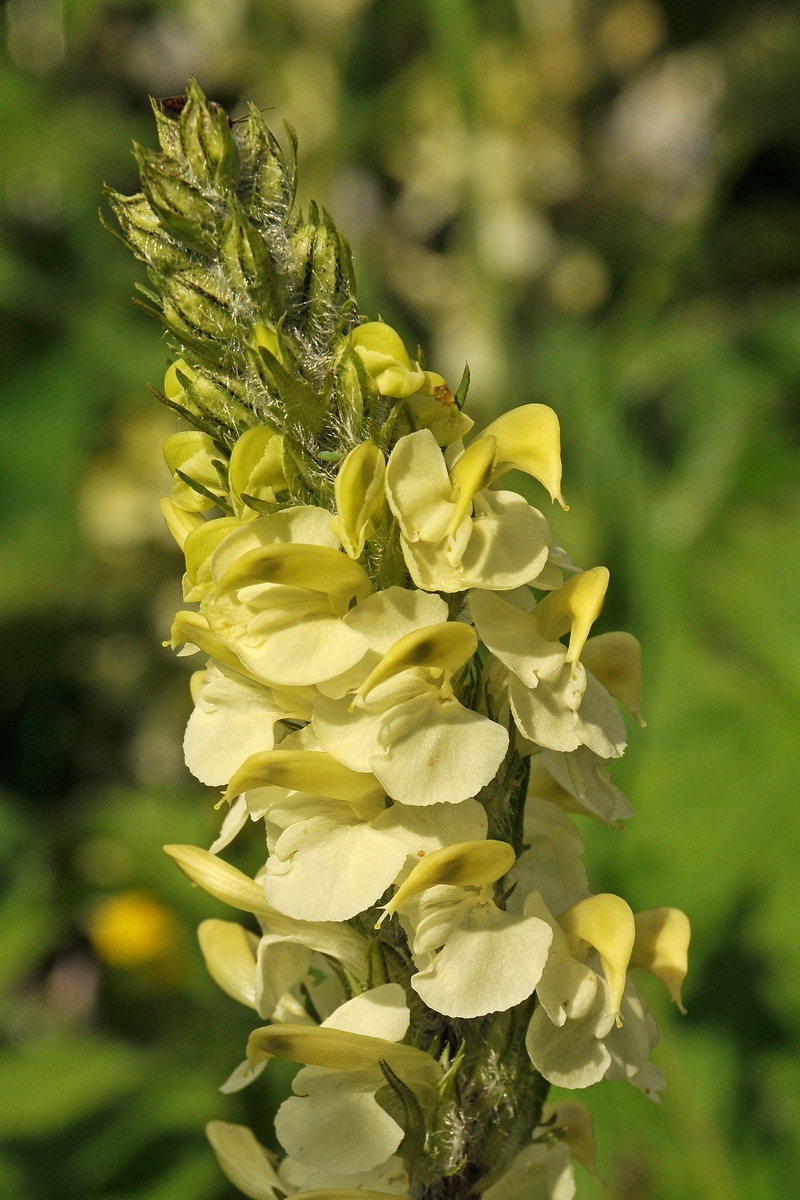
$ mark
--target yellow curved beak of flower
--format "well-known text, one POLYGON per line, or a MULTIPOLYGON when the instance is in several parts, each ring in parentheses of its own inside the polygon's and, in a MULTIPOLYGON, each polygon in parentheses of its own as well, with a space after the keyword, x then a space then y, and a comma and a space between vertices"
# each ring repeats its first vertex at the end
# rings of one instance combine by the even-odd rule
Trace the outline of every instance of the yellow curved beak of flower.
POLYGON ((626 975, 633 949, 636 932, 633 912, 621 897, 606 893, 588 897, 560 915, 558 921, 567 936, 571 952, 575 957, 580 955, 583 942, 599 951, 609 989, 612 1010, 620 1024, 619 1013, 626 982, 626 975))
POLYGON ((476 840, 453 845, 428 854, 417 864, 386 906, 377 924, 377 928, 404 903, 430 888, 439 885, 482 887, 495 882, 508 872, 515 862, 515 854, 509 843, 493 840, 476 840))
POLYGON ((562 468, 559 419, 553 409, 543 404, 528 404, 510 410, 499 417, 485 429, 478 440, 493 437, 496 444, 495 455, 494 480, 511 469, 518 469, 532 476, 546 488, 552 500, 557 502, 567 511, 567 506, 561 493, 562 468))

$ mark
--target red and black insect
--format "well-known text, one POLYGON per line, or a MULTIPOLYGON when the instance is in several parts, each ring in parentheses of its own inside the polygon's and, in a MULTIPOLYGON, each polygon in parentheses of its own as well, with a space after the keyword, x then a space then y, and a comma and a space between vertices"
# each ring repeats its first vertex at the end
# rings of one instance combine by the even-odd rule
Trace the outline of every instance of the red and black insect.
MULTIPOLYGON (((157 102, 165 114, 176 119, 180 117, 187 103, 188 98, 184 94, 158 98, 157 102)), ((208 108, 215 113, 223 111, 222 106, 213 101, 208 101, 208 108)), ((230 127, 247 120, 247 115, 234 119, 229 116, 227 118, 230 127)))

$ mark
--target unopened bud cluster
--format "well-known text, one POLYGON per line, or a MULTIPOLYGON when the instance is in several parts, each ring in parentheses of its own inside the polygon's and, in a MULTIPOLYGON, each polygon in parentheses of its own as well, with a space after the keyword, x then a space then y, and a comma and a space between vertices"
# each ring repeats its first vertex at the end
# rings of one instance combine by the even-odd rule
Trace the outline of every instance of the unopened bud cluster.
POLYGON ((170 642, 179 653, 200 655, 184 748, 189 769, 229 806, 213 846, 165 848, 190 879, 248 918, 200 925, 200 946, 214 981, 262 1020, 222 1091, 243 1089, 273 1056, 304 1064, 274 1123, 285 1157, 277 1163, 244 1126, 211 1121, 207 1132, 225 1174, 253 1200, 286 1196, 486 1195, 491 1200, 567 1200, 574 1192, 571 1157, 595 1169, 591 1121, 577 1101, 544 1108, 549 1083, 580 1090, 604 1078, 627 1080, 654 1099, 665 1081, 648 1057, 658 1034, 629 972, 640 967, 659 978, 679 1005, 689 939, 688 920, 675 908, 634 914, 622 897, 590 892, 573 812, 613 825, 633 814, 605 767, 625 750, 626 733, 618 702, 640 718, 640 646, 629 633, 591 634, 610 581, 605 567, 578 568, 555 541, 545 516, 503 483, 509 470, 525 472, 562 505, 559 419, 536 403, 505 413, 465 446, 467 371, 455 393, 384 322, 359 322, 347 246, 326 214, 294 212, 294 169, 256 111, 236 127, 192 85, 179 121, 156 111, 162 152, 139 151, 143 194, 110 198, 125 239, 149 268, 146 304, 162 319, 179 355, 167 371, 162 398, 194 426, 169 438, 163 452, 175 482, 161 510, 186 559, 185 610, 176 614, 170 642), (253 821, 265 832, 265 863, 252 880, 219 855, 253 821))

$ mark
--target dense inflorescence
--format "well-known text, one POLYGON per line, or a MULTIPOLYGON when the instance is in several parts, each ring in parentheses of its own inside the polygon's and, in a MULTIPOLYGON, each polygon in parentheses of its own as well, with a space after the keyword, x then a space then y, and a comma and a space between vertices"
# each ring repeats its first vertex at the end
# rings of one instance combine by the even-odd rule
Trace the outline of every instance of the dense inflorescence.
POLYGON ((662 981, 679 1004, 689 938, 688 920, 675 908, 634 913, 620 896, 590 893, 573 812, 613 825, 633 814, 605 767, 625 750, 626 730, 616 702, 640 717, 640 645, 626 632, 590 636, 610 582, 606 568, 579 569, 555 541, 545 516, 501 482, 511 468, 525 471, 562 505, 559 420, 551 409, 535 403, 507 412, 464 447, 468 371, 455 393, 385 324, 358 317, 349 249, 327 214, 296 212, 294 142, 287 157, 255 108, 236 126, 192 84, 179 117, 155 106, 161 153, 137 149, 143 193, 130 198, 108 193, 124 239, 149 270, 143 304, 163 321, 176 354, 159 396, 191 426, 169 437, 164 452, 175 483, 161 510, 186 559, 185 608, 174 617, 172 647, 207 660, 191 679, 195 707, 184 738, 187 766, 230 805, 214 845, 165 848, 190 879, 253 921, 204 921, 197 934, 209 971, 221 988, 267 1022, 252 1032, 245 1056, 221 1090, 247 1087, 274 1055, 303 1065, 274 1125, 287 1157, 277 1164, 246 1127, 211 1121, 207 1132, 224 1172, 246 1195, 262 1200, 290 1194, 527 1197, 566 1200, 574 1193, 571 1155, 593 1170, 592 1122, 577 1101, 545 1107, 549 1084, 581 1089, 603 1078, 626 1079, 656 1100, 664 1078, 648 1057, 658 1034, 628 971, 643 967, 662 981), (253 880, 219 856, 249 822, 264 822, 267 858, 253 880))

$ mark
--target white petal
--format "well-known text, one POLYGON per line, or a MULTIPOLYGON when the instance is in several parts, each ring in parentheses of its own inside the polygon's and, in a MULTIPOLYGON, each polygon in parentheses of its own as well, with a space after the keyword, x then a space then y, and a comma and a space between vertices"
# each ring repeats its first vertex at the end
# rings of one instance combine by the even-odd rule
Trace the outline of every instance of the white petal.
POLYGON ((554 804, 529 796, 525 806, 523 840, 530 847, 517 860, 509 876, 518 881, 517 890, 509 897, 508 908, 512 911, 522 911, 526 896, 533 888, 540 892, 550 911, 556 916, 590 894, 585 868, 582 860, 583 842, 575 826, 568 816, 554 804))
POLYGON ((409 1181, 402 1159, 395 1155, 372 1171, 341 1175, 300 1164, 287 1155, 278 1168, 279 1179, 286 1185, 283 1190, 289 1193, 332 1189, 374 1191, 400 1196, 407 1196, 409 1181))
POLYGON ((277 1200, 274 1188, 282 1190, 281 1183, 272 1166, 266 1150, 258 1141, 248 1127, 221 1121, 210 1121, 206 1126, 206 1134, 222 1171, 236 1187, 252 1200, 277 1200))
POLYGON ((274 699, 269 691, 249 684, 242 679, 211 664, 199 689, 196 706, 187 725, 184 741, 184 751, 187 765, 196 777, 209 786, 224 786, 250 754, 272 749, 274 745, 274 724, 289 714, 274 699))
POLYGON ((344 619, 349 626, 365 636, 372 650, 383 657, 400 638, 416 630, 447 621, 448 617, 448 606, 441 597, 416 590, 393 586, 369 597, 351 610, 344 619))
POLYGON ((488 819, 486 811, 478 801, 469 798, 458 804, 435 804, 423 807, 395 803, 371 822, 374 829, 390 833, 404 845, 406 854, 418 858, 449 845, 486 838, 488 830, 488 819))
POLYGON ((481 1193, 483 1200, 573 1200, 576 1191, 573 1170, 568 1146, 564 1141, 549 1144, 543 1143, 529 1145, 523 1149, 500 1180, 481 1193))
POLYGON ((386 487, 388 502, 399 523, 404 537, 410 541, 416 540, 421 534, 431 536, 431 523, 440 524, 442 537, 452 508, 451 499, 453 489, 442 453, 432 433, 426 429, 400 438, 389 458, 386 475, 386 487))
POLYGON ((611 1057, 611 1063, 604 1078, 620 1080, 626 1079, 658 1103, 658 1091, 663 1090, 665 1083, 662 1070, 648 1062, 649 1054, 658 1041, 657 1027, 644 1002, 629 978, 623 997, 620 1013, 622 1027, 613 1026, 604 1039, 606 1047, 611 1057))
POLYGON ((534 1066, 550 1082, 557 1086, 573 1089, 587 1087, 601 1080, 611 1063, 611 1057, 602 1039, 613 1023, 605 980, 599 979, 594 1003, 588 1013, 582 1019, 568 1020, 559 1028, 551 1022, 542 1006, 537 1007, 533 1014, 526 1037, 526 1046, 534 1066))
POLYGON ((258 1078, 266 1067, 269 1060, 266 1059, 252 1067, 246 1058, 237 1066, 225 1082, 220 1086, 219 1091, 224 1094, 232 1094, 242 1090, 258 1078))
POLYGON ((377 749, 370 758, 370 768, 393 799, 408 805, 426 805, 438 803, 458 803, 474 795, 493 779, 505 755, 508 745, 508 731, 486 717, 463 707, 455 699, 435 704, 429 721, 423 721, 396 740, 377 749))
POLYGON ((476 588, 496 590, 511 590, 528 582, 539 574, 547 559, 549 528, 544 517, 515 492, 485 491, 475 498, 475 515, 471 522, 470 536, 459 563, 453 564, 448 560, 444 543, 412 542, 402 539, 403 554, 414 582, 424 590, 452 592, 476 588))
POLYGON ((374 1096, 375 1085, 355 1073, 307 1067, 301 1070, 294 1080, 295 1090, 309 1090, 310 1094, 292 1096, 280 1106, 275 1118, 275 1132, 284 1149, 299 1162, 327 1171, 346 1174, 372 1170, 394 1154, 403 1138, 403 1130, 378 1104, 374 1096))
POLYGON ((367 940, 351 926, 342 922, 313 922, 294 919, 272 910, 267 914, 259 914, 259 919, 265 933, 273 932, 293 938, 310 949, 330 958, 337 959, 359 979, 365 979, 367 970, 366 958, 367 940))
POLYGON ((381 716, 368 713, 359 707, 350 712, 347 700, 337 700, 320 695, 314 705, 313 727, 323 750, 337 758, 342 764, 355 771, 366 772, 371 770, 371 757, 377 747, 377 738, 381 716))
POLYGON ((293 938, 274 934, 265 934, 260 940, 257 956, 255 982, 255 996, 257 1011, 261 1017, 268 1019, 272 1016, 283 994, 303 980, 311 964, 312 952, 309 948, 293 938))
POLYGON ((357 664, 368 650, 367 640, 335 616, 320 614, 266 636, 236 641, 236 649, 244 665, 259 677, 280 686, 301 686, 314 684, 341 674, 357 664), (255 646, 247 645, 250 640, 257 642, 255 646))
POLYGON ((444 947, 427 970, 412 977, 411 984, 428 1006, 448 1016, 470 1018, 497 1011, 504 1011, 530 996, 540 979, 552 938, 551 926, 535 917, 527 918, 503 912, 492 904, 476 906, 465 923, 451 934, 444 947))
POLYGON ((344 1003, 323 1023, 324 1027, 338 1029, 395 1042, 401 1041, 407 1032, 410 1020, 410 1014, 404 990, 398 983, 388 983, 369 990, 344 1003))
POLYGON ((427 889, 421 894, 402 904, 399 912, 409 920, 414 961, 421 973, 431 966, 433 953, 442 948, 457 928, 466 923, 472 910, 481 900, 476 889, 440 884, 427 889))
POLYGON ((548 641, 540 635, 535 617, 528 611, 524 611, 495 593, 475 589, 469 596, 470 609, 477 631, 489 650, 521 680, 526 687, 535 688, 540 677, 552 679, 561 671, 566 655, 566 648, 559 642, 548 641))
POLYGON ((606 759, 621 757, 627 744, 627 735, 624 722, 616 703, 607 691, 587 669, 586 674, 586 689, 582 699, 578 715, 581 729, 581 741, 599 756, 606 759))
POLYGON ((629 818, 635 813, 624 794, 616 787, 607 772, 602 769, 606 760, 599 757, 592 751, 582 745, 572 753, 565 754, 543 749, 541 756, 541 763, 559 784, 577 800, 581 806, 606 823, 629 818))
POLYGON ((210 853, 217 854, 232 842, 247 822, 250 815, 246 801, 245 796, 239 796, 225 816, 218 836, 209 848, 210 853))
POLYGON ((550 925, 553 933, 553 938, 545 967, 536 990, 539 1001, 553 1024, 560 1027, 568 1020, 579 1020, 587 1015, 594 1002, 598 986, 598 976, 591 968, 572 957, 566 936, 539 893, 535 890, 527 896, 523 912, 527 916, 536 916, 550 925))
POLYGON ((574 751, 582 744, 581 737, 577 729, 578 723, 577 711, 583 692, 585 673, 582 667, 566 664, 554 685, 541 679, 536 689, 528 689, 513 673, 509 677, 509 699, 515 722, 525 737, 540 746, 564 752, 574 751))
POLYGON ((406 854, 405 846, 391 835, 374 830, 369 824, 356 821, 337 821, 321 816, 295 823, 277 842, 274 854, 268 859, 264 887, 268 902, 279 911, 296 918, 313 921, 346 921, 375 904, 395 879, 405 862, 406 854))
POLYGON ((297 506, 272 514, 266 515, 244 525, 227 536, 214 553, 211 566, 214 579, 218 581, 232 563, 245 553, 263 546, 279 543, 297 543, 319 545, 337 549, 341 546, 331 528, 332 514, 327 510, 312 506, 297 506))

